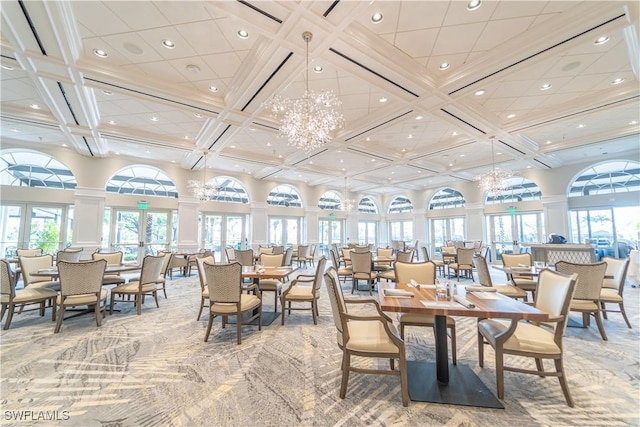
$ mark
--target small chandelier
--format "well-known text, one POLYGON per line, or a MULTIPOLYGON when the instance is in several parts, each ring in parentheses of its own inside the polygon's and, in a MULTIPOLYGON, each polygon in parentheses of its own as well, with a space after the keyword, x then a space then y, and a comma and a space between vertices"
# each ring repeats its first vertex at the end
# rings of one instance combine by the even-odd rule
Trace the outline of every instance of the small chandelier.
POLYGON ((309 44, 313 34, 307 31, 301 35, 306 43, 305 93, 301 99, 292 99, 275 96, 265 104, 281 122, 279 130, 279 136, 288 140, 289 145, 299 149, 303 149, 307 153, 331 141, 333 131, 343 127, 343 115, 336 108, 340 107, 341 101, 330 91, 317 92, 309 90, 309 44))
POLYGON ((346 212, 350 212, 356 208, 356 204, 355 200, 351 199, 347 199, 347 178, 345 175, 345 177, 344 200, 342 204, 342 210, 346 212))
POLYGON ((478 181, 478 186, 485 192, 493 195, 509 189, 512 185, 507 181, 512 175, 512 171, 506 170, 496 169, 494 153, 494 137, 490 137, 491 144, 492 164, 492 171, 486 174, 475 177, 475 180, 478 181))
POLYGON ((202 182, 195 180, 188 180, 188 186, 189 190, 193 193, 196 198, 202 201, 212 200, 218 193, 219 189, 217 186, 207 183, 206 176, 207 160, 208 150, 203 153, 204 160, 203 173, 203 177, 202 182))

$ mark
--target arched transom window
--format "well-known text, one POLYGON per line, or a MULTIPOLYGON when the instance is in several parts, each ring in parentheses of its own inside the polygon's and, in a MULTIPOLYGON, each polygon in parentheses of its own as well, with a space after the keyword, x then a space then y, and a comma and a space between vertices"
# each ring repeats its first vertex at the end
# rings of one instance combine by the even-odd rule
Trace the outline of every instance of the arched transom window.
POLYGON ((593 166, 580 173, 572 182, 569 189, 569 197, 583 196, 601 194, 607 194, 621 192, 636 191, 640 191, 640 163, 631 161, 614 161, 593 166))
POLYGON ((360 213, 364 213, 377 214, 378 210, 377 206, 373 200, 369 197, 363 197, 360 201, 358 205, 358 210, 360 213))
POLYGON ((536 183, 523 177, 513 177, 506 179, 509 185, 509 189, 496 193, 497 194, 488 193, 484 202, 488 204, 511 203, 534 200, 540 200, 542 196, 541 191, 536 183))
POLYGON ((403 196, 396 196, 391 203, 389 207, 388 213, 399 213, 412 212, 413 210, 412 202, 407 198, 403 196))
POLYGON ((325 210, 330 210, 337 211, 341 210, 342 204, 342 199, 340 195, 336 192, 332 190, 324 192, 320 198, 318 204, 318 208, 325 210))
POLYGON ((0 157, 2 164, 0 171, 0 181, 1 185, 15 186, 49 188, 62 189, 75 189, 77 184, 75 177, 71 171, 61 163, 48 155, 32 151, 11 151, 3 153, 0 157))
POLYGON ((135 165, 121 170, 112 176, 108 181, 106 187, 107 192, 112 193, 138 195, 161 197, 177 198, 178 194, 176 186, 172 180, 162 171, 153 167, 141 165, 135 165))
POLYGON ((453 208, 464 207, 466 202, 464 196, 458 191, 452 188, 445 188, 440 190, 432 196, 428 206, 428 210, 446 209, 453 208))
POLYGON ((301 208, 303 207, 301 198, 299 194, 296 189, 289 185, 279 185, 272 190, 269 194, 267 200, 267 204, 274 206, 281 206, 286 207, 301 208))
POLYGON ((214 201, 232 203, 236 203, 249 204, 249 197, 247 191, 239 181, 233 178, 224 176, 218 176, 209 181, 210 183, 212 180, 217 189, 217 193, 210 199, 214 201))

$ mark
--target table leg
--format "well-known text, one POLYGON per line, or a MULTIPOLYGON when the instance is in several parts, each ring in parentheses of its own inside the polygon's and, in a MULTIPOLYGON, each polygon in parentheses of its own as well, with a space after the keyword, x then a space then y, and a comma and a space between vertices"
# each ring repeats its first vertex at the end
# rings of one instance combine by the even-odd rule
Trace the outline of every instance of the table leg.
POLYGON ((436 314, 434 327, 435 331, 436 362, 437 379, 440 384, 447 384, 449 380, 448 352, 447 335, 447 316, 437 315, 436 314))

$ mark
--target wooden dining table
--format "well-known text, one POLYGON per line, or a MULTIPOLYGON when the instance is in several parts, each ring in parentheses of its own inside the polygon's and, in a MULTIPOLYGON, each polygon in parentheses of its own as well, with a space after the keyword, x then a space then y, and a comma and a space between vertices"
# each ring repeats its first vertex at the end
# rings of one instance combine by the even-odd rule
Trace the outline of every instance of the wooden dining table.
MULTIPOLYGON (((105 274, 111 274, 127 272, 137 271, 141 269, 141 265, 137 263, 125 263, 118 265, 107 265, 105 269, 105 274)), ((58 268, 54 266, 50 268, 45 269, 41 269, 28 273, 32 276, 39 277, 47 277, 58 278, 59 276, 58 268)))
MULTIPOLYGON (((259 283, 260 279, 277 279, 283 282, 288 279, 288 276, 298 269, 292 266, 286 266, 274 267, 264 266, 260 269, 256 268, 256 266, 242 266, 242 279, 252 279, 253 283, 257 284, 259 289, 259 283)), ((266 326, 271 324, 281 313, 275 312, 265 312, 263 309, 262 316, 262 324, 266 326)), ((253 323, 258 324, 256 319, 253 323)), ((233 323, 232 319, 229 323, 233 323)))
POLYGON ((477 376, 470 367, 460 364, 449 366, 447 336, 447 316, 459 316, 481 318, 497 318, 510 319, 513 323, 523 319, 534 321, 548 321, 548 314, 532 306, 495 292, 465 292, 465 287, 458 285, 457 295, 476 307, 468 308, 454 300, 437 300, 434 285, 416 288, 404 283, 381 283, 379 294, 380 307, 383 311, 434 315, 435 345, 435 364, 422 361, 407 361, 409 393, 411 400, 496 408, 505 408, 501 403, 477 376), (400 289, 412 293, 410 297, 385 296, 386 289, 400 289))

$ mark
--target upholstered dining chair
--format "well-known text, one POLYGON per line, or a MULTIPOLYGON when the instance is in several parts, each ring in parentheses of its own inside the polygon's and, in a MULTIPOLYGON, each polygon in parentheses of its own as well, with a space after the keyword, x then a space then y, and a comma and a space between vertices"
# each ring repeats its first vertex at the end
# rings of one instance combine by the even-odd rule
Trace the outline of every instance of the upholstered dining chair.
POLYGON ((160 255, 156 256, 148 255, 143 258, 141 273, 139 279, 130 281, 129 283, 117 286, 111 290, 110 309, 110 316, 113 312, 113 308, 116 301, 123 302, 127 302, 127 300, 116 300, 116 295, 125 296, 123 295, 134 296, 134 303, 137 309, 137 314, 141 316, 141 308, 145 295, 152 295, 158 308, 159 304, 157 296, 158 286, 158 282, 166 255, 160 255))
POLYGON ((259 246, 258 249, 258 257, 263 254, 273 254, 273 247, 265 247, 259 246))
POLYGON ((316 254, 317 244, 311 244, 308 249, 308 253, 306 256, 306 261, 309 262, 312 267, 315 267, 315 258, 316 254))
POLYGON ((235 249, 231 247, 227 247, 226 249, 225 247, 225 254, 227 263, 231 263, 235 261, 236 261, 235 250, 235 249))
MULTIPOLYGON (((273 278, 260 278, 258 285, 261 292, 274 292, 274 312, 277 312, 278 302, 282 293, 282 283, 280 280, 273 278)), ((266 267, 281 267, 283 263, 284 254, 275 254, 261 253, 259 259, 259 264, 260 264, 266 267)))
MULTIPOLYGON (((39 256, 43 255, 43 251, 42 248, 36 248, 32 249, 17 249, 16 251, 16 255, 17 257, 26 256, 39 256)), ((21 268, 19 262, 15 270, 15 282, 17 283, 19 280, 21 272, 21 268)))
POLYGON ((285 249, 284 246, 280 245, 274 245, 276 246, 272 246, 272 254, 283 254, 285 253, 285 249))
POLYGON ((16 306, 21 306, 33 304, 39 304, 40 308, 40 315, 44 317, 46 305, 44 304, 48 302, 52 309, 52 320, 56 321, 56 311, 54 306, 54 302, 58 295, 58 292, 47 288, 29 287, 17 290, 15 288, 15 276, 11 270, 8 262, 4 260, 0 260, 0 302, 2 306, 0 316, 0 320, 4 318, 5 312, 8 314, 3 329, 5 330, 9 329, 16 306))
MULTIPOLYGON (((172 253, 169 263, 167 271, 170 279, 173 279, 173 269, 179 269, 185 277, 187 275, 189 262, 187 257, 181 254, 172 253)), ((165 297, 166 299, 166 292, 165 297)))
POLYGON ((629 258, 624 259, 620 259, 609 257, 605 257, 601 260, 607 263, 606 276, 612 276, 612 278, 605 278, 603 282, 603 286, 600 293, 601 310, 604 318, 607 319, 607 312, 617 312, 621 313, 628 327, 632 328, 626 314, 624 306, 623 293, 625 283, 630 260, 629 258), (620 310, 611 310, 606 308, 606 303, 613 304, 618 304, 620 310))
MULTIPOLYGON (((103 259, 107 261, 107 266, 117 266, 122 264, 123 252, 118 251, 116 252, 94 252, 92 255, 92 260, 98 260, 103 259)), ((122 276, 117 273, 111 273, 109 274, 104 274, 102 281, 103 285, 118 285, 126 283, 126 278, 122 276)))
POLYGON ((56 304, 58 311, 56 315, 57 319, 54 331, 56 333, 60 332, 61 325, 64 319, 65 309, 69 307, 86 306, 94 308, 97 327, 101 327, 101 321, 106 312, 107 290, 102 288, 102 281, 107 264, 105 259, 80 262, 73 262, 61 261, 57 264, 60 281, 60 294, 56 300, 56 304))
POLYGON ((83 252, 81 248, 79 249, 67 249, 56 252, 56 263, 60 261, 79 262, 83 252))
MULTIPOLYGON (((398 250, 396 253, 396 263, 398 262, 411 263, 413 258, 413 250, 398 250)), ((389 281, 395 281, 396 277, 395 271, 393 269, 385 271, 378 273, 378 279, 384 279, 388 282, 389 281)))
POLYGON ((474 255, 473 262, 478 274, 478 281, 481 286, 491 287, 496 289, 497 292, 515 299, 520 299, 527 300, 527 294, 524 290, 513 285, 503 284, 494 285, 489 271, 486 259, 480 255, 474 255))
MULTIPOLYGON (((533 298, 535 301, 535 293, 538 281, 530 276, 522 275, 515 273, 507 274, 507 280, 516 286, 528 292, 531 292, 533 298)), ((532 266, 532 258, 530 253, 521 253, 519 254, 501 254, 503 266, 508 267, 513 267, 532 266)))
POLYGON ((197 319, 199 321, 201 317, 204 307, 207 306, 208 308, 209 296, 209 292, 207 284, 206 276, 206 272, 204 268, 204 262, 214 265, 215 263, 215 258, 212 253, 212 255, 205 257, 201 257, 196 259, 196 264, 199 277, 199 281, 201 289, 201 300, 198 314, 197 319))
POLYGON ((373 299, 357 299, 345 300, 343 294, 335 268, 330 267, 324 275, 333 314, 334 323, 337 330, 337 345, 344 352, 341 365, 342 377, 339 398, 344 399, 346 395, 349 376, 351 372, 371 374, 391 375, 400 377, 400 387, 403 406, 408 406, 409 400, 408 389, 406 355, 404 341, 399 337, 391 319, 381 311, 377 301, 373 299), (351 366, 351 356, 389 359, 391 369, 385 370, 351 366), (370 304, 374 306, 376 310, 375 314, 356 315, 348 312, 348 305, 370 304), (399 370, 395 370, 395 359, 398 359, 399 370))
POLYGON ((455 262, 455 256, 450 254, 455 254, 457 249, 453 244, 449 246, 441 246, 441 254, 442 262, 447 266, 451 263, 455 262))
POLYGON ((297 247, 297 251, 293 254, 293 259, 296 263, 299 268, 304 264, 304 265, 306 269, 307 263, 307 258, 309 246, 307 245, 298 245, 297 247))
POLYGON ((317 325, 317 317, 319 316, 318 303, 320 296, 320 289, 322 284, 323 276, 327 260, 323 255, 317 262, 316 270, 314 275, 302 274, 298 275, 291 283, 289 287, 283 291, 281 298, 282 304, 282 309, 281 324, 284 325, 285 321, 285 310, 290 315, 292 310, 311 310, 314 325, 317 325), (297 303, 304 303, 304 306, 297 305, 297 303), (310 303, 310 308, 305 305, 310 303), (292 306, 292 303, 296 303, 296 306, 292 306))
MULTIPOLYGON (((413 279, 417 284, 434 285, 436 282, 436 265, 430 261, 411 263, 403 262, 396 262, 395 267, 396 283, 410 283, 413 279)), ((410 313, 398 313, 398 320, 400 327, 400 337, 405 340, 404 332, 405 326, 421 326, 434 328, 435 323, 435 319, 433 315, 410 313)), ((452 360, 453 364, 457 364, 456 343, 456 323, 453 317, 447 315, 446 324, 451 342, 452 356, 452 360)))
POLYGON ((329 250, 332 265, 336 270, 338 277, 341 278, 343 283, 347 281, 345 280, 352 277, 352 267, 341 267, 338 253, 334 248, 329 250))
POLYGON ((58 280, 54 280, 52 276, 35 276, 31 274, 43 269, 51 269, 53 265, 53 256, 48 254, 47 255, 33 256, 19 256, 19 262, 23 277, 24 288, 31 287, 31 289, 40 288, 48 288, 56 291, 60 290, 60 283, 58 280))
MULTIPOLYGON (((393 269, 392 261, 377 261, 373 267, 374 271, 382 272, 383 271, 388 271, 393 269)), ((393 248, 376 248, 376 255, 379 257, 388 257, 388 258, 393 256, 393 248)))
POLYGON ((205 262, 203 265, 209 293, 209 317, 204 342, 208 341, 212 329, 213 321, 216 316, 222 316, 222 328, 225 328, 229 316, 236 316, 237 344, 241 344, 242 338, 242 326, 248 324, 257 319, 259 331, 262 327, 262 302, 259 294, 243 293, 242 276, 242 265, 236 262, 229 264, 210 264, 205 262), (251 310, 252 314, 248 319, 243 319, 243 314, 251 310))
POLYGON ((377 272, 372 270, 372 256, 371 252, 361 253, 353 252, 351 253, 352 271, 352 294, 358 289, 358 284, 360 280, 366 281, 370 295, 372 295, 372 290, 375 285, 378 276, 377 272))
POLYGON ((237 262, 243 266, 250 266, 254 265, 254 253, 252 249, 247 249, 245 250, 235 250, 235 262, 237 262))
POLYGON ((456 273, 456 278, 458 282, 460 279, 460 272, 463 272, 467 278, 471 278, 472 282, 474 280, 473 271, 473 257, 475 252, 475 248, 457 248, 456 252, 457 256, 455 262, 449 263, 448 268, 453 269, 456 273))
POLYGON ((577 281, 574 294, 569 307, 570 311, 582 313, 583 319, 583 327, 589 327, 590 321, 590 315, 594 315, 597 326, 603 340, 607 340, 606 334, 602 320, 600 296, 607 267, 607 263, 603 262, 588 264, 578 264, 565 261, 558 261, 555 265, 556 271, 566 274, 577 274, 577 281))
POLYGON ((288 248, 284 251, 283 266, 292 266, 293 258, 293 250, 292 248, 288 248))
POLYGON ((423 260, 424 261, 430 261, 430 257, 428 251, 428 249, 424 246, 423 245, 420 249, 423 260))
POLYGON ((536 324, 505 319, 480 319, 477 324, 478 336, 479 366, 484 367, 484 344, 491 345, 495 351, 496 367, 497 395, 499 399, 504 399, 504 371, 533 374, 540 376, 554 376, 558 378, 568 406, 574 406, 569 390, 563 366, 563 337, 568 317, 569 306, 577 279, 577 274, 566 275, 546 269, 540 272, 535 302, 535 307, 549 314, 549 320, 543 324, 536 324), (504 365, 504 358, 505 354, 535 358, 537 370, 530 370, 504 365), (555 364, 555 372, 544 371, 542 359, 553 359, 555 364))

